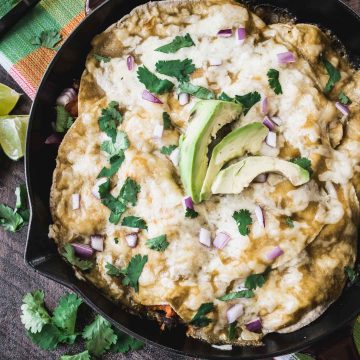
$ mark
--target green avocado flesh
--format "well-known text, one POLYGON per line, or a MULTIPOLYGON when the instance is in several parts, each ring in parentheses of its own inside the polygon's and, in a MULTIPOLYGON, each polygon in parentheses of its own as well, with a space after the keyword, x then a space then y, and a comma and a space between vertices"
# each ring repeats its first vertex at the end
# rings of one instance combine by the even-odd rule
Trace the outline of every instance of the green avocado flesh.
POLYGON ((180 144, 180 161, 179 165, 181 178, 187 195, 190 195, 195 203, 199 203, 201 189, 205 178, 208 165, 207 154, 209 145, 212 139, 222 127, 238 118, 242 112, 242 105, 230 102, 215 100, 204 100, 197 103, 193 109, 188 129, 180 144))
POLYGON ((207 200, 211 195, 211 187, 214 181, 214 180, 225 163, 237 157, 243 156, 246 152, 253 154, 258 153, 269 131, 267 127, 258 122, 254 122, 236 129, 227 135, 213 150, 210 161, 200 195, 200 200, 207 200))
POLYGON ((259 174, 270 172, 279 173, 288 178, 294 186, 299 186, 305 184, 311 179, 308 171, 297 165, 288 161, 266 156, 252 156, 244 159, 219 172, 214 181, 211 189, 213 194, 236 194, 241 193, 259 174))

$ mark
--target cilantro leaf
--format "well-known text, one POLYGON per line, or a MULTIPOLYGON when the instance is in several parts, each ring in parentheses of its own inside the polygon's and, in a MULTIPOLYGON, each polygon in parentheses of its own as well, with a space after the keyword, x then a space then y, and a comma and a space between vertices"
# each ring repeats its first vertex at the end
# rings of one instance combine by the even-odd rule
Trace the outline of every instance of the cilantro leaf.
POLYGON ((285 221, 288 227, 293 228, 294 228, 294 223, 292 218, 290 217, 286 217, 286 220, 285 221))
POLYGON ((105 132, 107 136, 109 136, 113 142, 115 142, 117 137, 117 126, 121 123, 123 119, 121 114, 118 109, 119 104, 115 101, 111 101, 108 105, 108 107, 104 109, 102 109, 101 115, 98 120, 98 123, 101 131, 105 132))
POLYGON ((89 352, 95 356, 99 356, 103 354, 110 349, 111 345, 116 343, 117 337, 111 326, 109 322, 99 315, 96 315, 95 320, 90 324, 85 327, 83 331, 82 336, 86 342, 86 347, 89 352))
POLYGON ((186 82, 180 84, 178 90, 179 93, 186 93, 194 96, 200 99, 207 100, 215 99, 215 94, 210 90, 200 86, 194 85, 188 82, 186 82))
POLYGON ((107 194, 102 200, 102 204, 109 208, 111 212, 109 219, 110 222, 114 224, 118 224, 122 215, 126 210, 126 205, 122 201, 117 198, 112 196, 111 194, 107 194))
POLYGON ((147 239, 146 244, 150 249, 155 250, 161 252, 165 251, 166 249, 169 245, 169 243, 165 234, 151 239, 147 239))
POLYGON ((240 234, 244 236, 249 234, 249 228, 248 226, 252 224, 252 219, 249 211, 245 209, 242 209, 238 211, 235 211, 233 215, 233 219, 235 220, 239 230, 240 234))
POLYGON ((111 156, 120 154, 124 150, 128 149, 129 145, 129 141, 127 136, 125 132, 121 131, 118 131, 114 142, 110 141, 104 141, 101 145, 101 150, 107 153, 111 156))
POLYGON ((194 209, 188 208, 186 208, 185 215, 185 217, 190 218, 195 218, 199 215, 198 212, 197 213, 194 209))
POLYGON ((111 346, 110 351, 116 353, 126 353, 132 350, 139 350, 143 348, 144 347, 144 343, 116 329, 114 330, 117 336, 117 340, 116 343, 111 346))
POLYGON ((164 131, 165 130, 167 130, 172 128, 172 125, 170 116, 167 112, 163 112, 162 116, 163 122, 164 131))
POLYGON ((91 360, 90 355, 88 350, 85 351, 78 354, 72 355, 64 355, 60 357, 60 360, 91 360))
POLYGON ((345 105, 348 105, 352 103, 352 102, 348 96, 347 97, 343 91, 342 90, 339 94, 338 98, 341 103, 345 105))
POLYGON ((116 276, 118 277, 124 275, 124 271, 118 268, 110 263, 107 262, 106 266, 105 264, 106 273, 107 275, 112 276, 116 276))
POLYGON ((178 60, 158 61, 155 65, 157 73, 158 72, 161 74, 176 78, 179 82, 186 82, 190 80, 189 75, 193 73, 196 69, 195 65, 193 64, 191 59, 185 59, 183 60, 178 60))
POLYGON ((345 266, 344 269, 345 273, 347 276, 349 280, 349 282, 348 286, 351 286, 355 284, 358 280, 360 274, 359 273, 355 268, 352 268, 348 266, 345 266))
POLYGON ((322 55, 321 60, 329 76, 329 78, 327 84, 326 84, 324 89, 324 93, 327 94, 332 90, 336 83, 337 82, 341 79, 341 76, 340 71, 339 71, 326 59, 322 55))
POLYGON ((237 321, 235 321, 230 324, 229 323, 228 332, 228 336, 229 340, 234 340, 236 337, 236 331, 237 321))
POLYGON ((169 92, 173 89, 174 85, 173 83, 168 80, 164 79, 164 80, 160 79, 154 74, 149 71, 144 65, 143 67, 139 67, 139 68, 137 72, 139 81, 143 84, 145 85, 146 89, 152 93, 159 94, 163 94, 169 92))
POLYGON ((250 298, 254 297, 254 295, 253 291, 248 289, 244 289, 236 292, 229 293, 217 298, 218 300, 223 301, 227 301, 239 298, 250 298))
POLYGON ((176 36, 173 41, 168 44, 167 44, 156 49, 154 50, 159 52, 168 53, 176 53, 179 49, 187 47, 190 47, 195 45, 189 34, 188 33, 184 36, 176 36))
POLYGON ((128 216, 123 218, 121 225, 124 226, 142 229, 146 229, 147 230, 148 228, 145 221, 142 218, 134 216, 128 216))
POLYGON ((311 162, 310 160, 304 157, 297 157, 299 158, 294 158, 289 161, 297 165, 306 170, 311 174, 312 173, 311 162))
POLYGON ((121 165, 125 159, 125 155, 123 151, 122 151, 117 155, 115 155, 110 158, 110 168, 105 167, 103 168, 102 169, 98 175, 97 178, 106 177, 111 178, 119 169, 121 165))
POLYGON ((94 53, 93 56, 97 61, 107 63, 111 61, 111 58, 106 56, 104 56, 97 54, 94 53))
POLYGON ((0 225, 7 231, 15 232, 21 229, 24 224, 24 221, 21 215, 8 206, 3 204, 0 204, 0 225))
POLYGON ((125 182, 120 191, 119 198, 122 202, 126 204, 130 203, 131 205, 135 206, 137 202, 137 195, 140 191, 141 188, 139 184, 137 184, 134 180, 129 177, 128 177, 125 182))
POLYGON ((242 105, 243 107, 244 114, 246 115, 253 105, 260 101, 261 97, 259 93, 256 91, 240 96, 238 95, 235 96, 235 102, 236 102, 242 105))
POLYGON ((190 324, 196 327, 204 327, 208 325, 213 321, 205 316, 205 315, 214 310, 214 304, 211 302, 208 303, 203 303, 199 308, 197 312, 193 318, 190 322, 190 324))
POLYGON ((231 96, 229 96, 224 92, 222 92, 219 97, 218 99, 224 101, 232 102, 236 99, 229 97, 231 96))
POLYGON ((86 260, 81 260, 76 257, 74 248, 68 243, 66 244, 65 244, 61 253, 64 258, 72 265, 84 271, 91 269, 94 265, 92 261, 86 260))
POLYGON ((70 114, 65 108, 65 107, 61 105, 57 105, 56 108, 56 116, 55 127, 55 131, 59 133, 63 133, 67 131, 70 128, 74 121, 73 117, 70 114))
POLYGON ((250 290, 254 290, 258 287, 261 288, 264 284, 266 281, 271 270, 271 269, 269 266, 264 272, 259 274, 255 274, 249 275, 246 279, 245 283, 245 287, 250 290))
POLYGON ((267 73, 269 85, 274 91, 276 95, 282 94, 282 89, 281 85, 279 81, 279 71, 274 69, 270 69, 267 73))
POLYGON ((56 30, 43 30, 39 35, 33 36, 31 40, 31 44, 34 45, 41 47, 44 47, 49 49, 56 50, 55 46, 62 40, 62 37, 60 33, 56 30))
POLYGON ((163 146, 160 150, 161 153, 165 155, 170 155, 177 147, 177 145, 171 145, 167 146, 163 146))
POLYGON ((21 322, 24 324, 25 328, 33 333, 36 333, 41 331, 44 325, 50 323, 50 317, 44 305, 44 292, 39 290, 34 291, 34 292, 26 294, 23 299, 23 304, 21 307, 22 313, 21 318, 21 322))
POLYGON ((56 348, 61 341, 60 339, 61 335, 60 331, 56 326, 51 323, 44 325, 41 331, 36 333, 32 333, 31 331, 28 331, 27 334, 29 336, 33 343, 40 347, 41 349, 46 350, 52 350, 56 348))

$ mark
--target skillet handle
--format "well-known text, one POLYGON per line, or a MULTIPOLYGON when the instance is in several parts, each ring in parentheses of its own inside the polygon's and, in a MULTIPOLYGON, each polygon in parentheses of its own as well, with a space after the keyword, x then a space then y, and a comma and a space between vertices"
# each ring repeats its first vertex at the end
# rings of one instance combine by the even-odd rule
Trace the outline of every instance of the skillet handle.
POLYGON ((85 7, 85 11, 86 15, 87 15, 94 10, 99 6, 107 0, 86 0, 85 7))

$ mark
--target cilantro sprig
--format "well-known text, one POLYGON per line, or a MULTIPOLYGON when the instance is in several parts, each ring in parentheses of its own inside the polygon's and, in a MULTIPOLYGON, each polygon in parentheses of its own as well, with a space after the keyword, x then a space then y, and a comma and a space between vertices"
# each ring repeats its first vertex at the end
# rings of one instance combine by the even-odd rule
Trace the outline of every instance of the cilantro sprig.
POLYGON ((159 94, 163 94, 169 92, 173 89, 174 85, 170 80, 164 79, 164 80, 159 78, 148 69, 148 68, 144 66, 139 68, 137 72, 137 73, 139 81, 146 87, 146 89, 152 93, 159 94))
POLYGON ((177 145, 168 145, 170 146, 165 146, 161 147, 160 152, 165 155, 170 155, 177 147, 177 145))
POLYGON ((108 168, 106 167, 102 168, 102 169, 98 175, 97 178, 106 177, 110 178, 115 174, 116 174, 122 164, 125 159, 125 155, 123 152, 119 152, 119 154, 117 155, 112 156, 110 159, 110 167, 108 168))
POLYGON ((115 140, 114 142, 110 140, 111 141, 105 141, 100 145, 101 150, 105 152, 111 156, 118 155, 122 154, 124 150, 128 149, 129 145, 129 141, 127 136, 125 132, 121 131, 117 131, 116 135, 115 140))
POLYGON ((91 360, 89 351, 87 350, 83 352, 78 354, 72 355, 64 355, 60 357, 60 360, 91 360))
POLYGON ((223 301, 227 301, 239 298, 250 298, 254 297, 254 292, 250 289, 245 289, 243 290, 242 290, 226 294, 222 296, 217 298, 218 300, 223 301))
POLYGON ((338 98, 340 102, 344 105, 348 105, 352 103, 351 99, 347 96, 346 95, 342 90, 339 94, 338 98))
POLYGON ((235 102, 240 104, 244 107, 243 108, 244 115, 246 115, 253 106, 261 100, 261 95, 256 91, 252 92, 250 92, 246 94, 242 95, 236 95, 235 98, 232 98, 225 93, 223 91, 219 97, 219 100, 231 102, 235 102))
POLYGON ((210 90, 201 86, 195 85, 192 84, 188 82, 184 82, 179 85, 178 90, 179 93, 186 93, 194 96, 200 99, 207 100, 211 100, 216 98, 215 93, 210 90))
POLYGON ((123 218, 121 225, 124 226, 135 228, 143 229, 147 230, 148 228, 146 222, 142 218, 135 216, 128 216, 123 218))
POLYGON ((62 256, 72 265, 76 267, 81 270, 86 271, 92 269, 94 265, 93 261, 87 260, 82 260, 78 258, 75 254, 75 251, 72 245, 68 243, 66 243, 63 247, 61 253, 62 256))
POLYGON ((192 219, 197 217, 199 214, 198 212, 193 209, 189 208, 186 208, 185 213, 185 217, 189 218, 193 218, 192 219))
POLYGON ((327 94, 331 92, 337 82, 340 81, 341 77, 340 71, 339 71, 323 56, 322 55, 321 60, 329 76, 329 78, 326 84, 324 89, 324 93, 327 94))
POLYGON ((176 36, 173 41, 154 50, 159 52, 168 53, 175 53, 182 48, 194 46, 195 45, 190 35, 186 34, 185 36, 176 36))
POLYGON ((117 135, 117 126, 121 123, 123 119, 121 114, 118 109, 119 103, 115 101, 111 101, 106 108, 101 110, 101 115, 98 120, 98 123, 101 131, 105 132, 108 137, 110 137, 113 143, 116 141, 117 135))
POLYGON ((345 266, 344 269, 344 271, 349 281, 348 284, 349 287, 353 285, 358 282, 358 280, 360 275, 359 271, 354 268, 347 266, 345 266))
POLYGON ((260 288, 264 285, 268 277, 271 270, 271 268, 269 267, 262 273, 249 275, 246 279, 245 282, 245 287, 249 290, 254 290, 259 287, 260 288))
POLYGON ((240 209, 242 210, 236 211, 234 212, 232 217, 235 220, 239 230, 240 234, 244 236, 249 234, 249 227, 252 223, 252 219, 249 210, 245 209, 240 209))
POLYGON ((170 115, 166 112, 163 112, 162 116, 163 122, 164 131, 165 130, 173 129, 172 128, 172 124, 170 115))
POLYGON ((294 228, 294 223, 292 218, 290 217, 286 217, 285 221, 286 225, 290 228, 294 228))
POLYGON ((155 250, 161 252, 165 251, 168 246, 169 246, 169 242, 167 240, 167 236, 164 234, 150 239, 149 238, 146 242, 146 244, 150 249, 155 250))
POLYGON ((299 158, 294 158, 289 161, 297 165, 306 170, 311 174, 312 174, 311 160, 307 159, 309 158, 301 157, 297 157, 299 158))
POLYGON ((94 53, 93 56, 97 61, 107 63, 111 61, 111 58, 106 56, 104 56, 94 53))
POLYGON ((57 50, 56 46, 62 39, 62 37, 60 33, 56 30, 44 30, 38 35, 33 36, 31 40, 31 44, 40 47, 44 47, 53 50, 57 50))
POLYGON ((61 105, 57 105, 55 109, 56 109, 55 131, 59 133, 64 133, 70 128, 74 121, 73 117, 70 114, 65 108, 65 107, 61 105))
POLYGON ((268 82, 270 86, 274 91, 276 95, 282 94, 282 88, 279 79, 279 71, 275 69, 269 69, 269 71, 267 73, 268 78, 268 82))
POLYGON ((229 340, 234 340, 236 337, 236 333, 237 321, 235 321, 230 324, 229 323, 228 330, 228 336, 229 340))
POLYGON ((190 324, 196 327, 205 327, 210 324, 213 321, 204 315, 206 315, 214 310, 214 304, 211 302, 207 303, 203 303, 199 308, 194 316, 190 322, 190 324))
POLYGON ((155 65, 157 73, 158 72, 161 74, 176 78, 179 82, 186 82, 190 79, 189 75, 193 73, 196 69, 195 65, 193 64, 191 59, 185 59, 183 60, 172 60, 162 61, 164 60, 158 61, 155 65))

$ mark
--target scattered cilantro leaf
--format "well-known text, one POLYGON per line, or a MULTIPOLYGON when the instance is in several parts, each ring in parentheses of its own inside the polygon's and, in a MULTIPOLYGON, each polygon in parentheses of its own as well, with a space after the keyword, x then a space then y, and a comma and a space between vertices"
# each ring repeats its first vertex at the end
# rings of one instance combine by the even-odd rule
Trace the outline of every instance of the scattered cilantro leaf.
POLYGON ((154 50, 159 52, 168 53, 176 53, 179 49, 187 47, 190 47, 195 45, 190 35, 188 33, 184 36, 176 36, 173 41, 168 44, 167 44, 156 49, 154 50))
POLYGON ((115 101, 111 101, 108 105, 108 107, 104 109, 102 109, 101 115, 98 120, 98 123, 101 131, 105 132, 111 139, 114 143, 116 141, 117 135, 117 126, 121 123, 123 119, 121 114, 118 109, 119 104, 115 101))
POLYGON ((74 248, 68 243, 66 244, 65 244, 61 253, 64 258, 72 265, 84 271, 91 269, 94 265, 92 261, 88 260, 81 260, 76 257, 74 248))
POLYGON ((244 289, 239 291, 226 294, 218 298, 217 299, 221 301, 227 301, 239 298, 250 298, 254 297, 254 293, 253 291, 248 289, 244 289))
POLYGON ((93 56, 97 61, 107 63, 111 61, 111 58, 106 56, 104 56, 97 54, 93 54, 93 56))
POLYGON ((200 86, 194 85, 188 82, 186 82, 180 84, 178 90, 179 93, 186 93, 194 96, 200 99, 207 100, 215 99, 215 94, 210 90, 200 86))
POLYGON ((106 177, 111 178, 119 169, 121 165, 125 159, 125 155, 123 151, 122 151, 117 155, 115 155, 110 158, 110 168, 105 167, 103 168, 102 169, 98 175, 97 178, 106 177))
POLYGON ((164 130, 168 130, 172 128, 172 125, 170 116, 167 112, 163 112, 162 116, 163 122, 163 126, 164 130))
POLYGON ((118 131, 114 142, 110 141, 104 141, 101 145, 101 150, 107 153, 111 156, 117 155, 120 154, 129 147, 129 141, 127 136, 125 132, 121 131, 118 131))
POLYGON ((124 226, 142 229, 148 229, 146 222, 142 218, 135 216, 128 216, 123 218, 121 225, 124 226))
POLYGON ((177 147, 177 145, 171 145, 167 146, 163 146, 160 150, 161 153, 165 155, 170 155, 177 147))
POLYGON ((161 252, 165 251, 166 249, 169 245, 169 243, 165 234, 151 239, 147 239, 146 244, 150 249, 155 250, 161 252))
POLYGON ((276 95, 282 94, 282 88, 279 79, 279 71, 275 69, 270 69, 267 73, 269 85, 274 91, 276 95))
POLYGON ((114 238, 115 245, 116 244, 120 243, 119 242, 119 239, 118 238, 114 238))
POLYGON ((8 206, 3 204, 0 204, 0 224, 6 231, 15 232, 21 229, 24 224, 24 221, 21 215, 8 206))
POLYGON ((62 37, 60 33, 56 30, 44 30, 38 35, 33 36, 31 40, 31 44, 34 45, 41 47, 44 47, 49 49, 56 50, 55 46, 62 40, 62 37))
POLYGON ((304 157, 297 157, 299 158, 294 158, 289 161, 297 165, 306 170, 311 174, 312 173, 311 162, 310 160, 304 157))
POLYGON ((122 215, 126 210, 126 204, 109 193, 101 200, 102 204, 109 208, 111 212, 109 219, 111 223, 116 225, 119 222, 122 215))
POLYGON ((61 105, 57 105, 56 108, 56 116, 55 127, 55 131, 59 133, 63 133, 67 131, 70 128, 74 121, 73 117, 70 114, 65 108, 65 107, 61 105))
POLYGON ((207 303, 203 303, 199 308, 197 312, 193 318, 190 322, 190 324, 196 327, 204 327, 208 325, 213 321, 205 316, 205 315, 213 311, 214 309, 214 304, 211 302, 207 303))
POLYGON ((40 347, 41 349, 46 350, 52 350, 56 348, 61 341, 60 339, 61 335, 61 333, 59 329, 54 325, 51 323, 47 323, 49 324, 44 325, 41 331, 42 332, 33 333, 29 331, 27 333, 28 337, 29 336, 33 343, 40 347))
POLYGON ((190 218, 195 218, 199 215, 198 212, 197 213, 194 209, 188 208, 186 208, 185 213, 185 217, 190 218))
POLYGON ((231 323, 228 327, 228 336, 229 340, 234 340, 236 337, 236 331, 237 321, 235 321, 231 323))
POLYGON ((137 72, 139 81, 146 87, 146 89, 152 93, 159 94, 163 94, 169 92, 173 89, 174 85, 173 83, 168 80, 164 79, 164 80, 160 79, 154 74, 149 71, 144 65, 143 67, 139 67, 138 71, 137 72))
POLYGON ((345 266, 344 269, 345 273, 347 276, 349 280, 348 286, 350 287, 351 286, 355 284, 358 280, 360 274, 359 273, 355 268, 352 268, 348 266, 345 266))
POLYGON ((247 209, 242 209, 238 211, 235 211, 233 215, 233 219, 235 220, 239 230, 240 234, 244 236, 249 234, 249 227, 252 223, 252 219, 250 213, 247 209))
POLYGON ((111 326, 109 322, 99 315, 97 315, 92 323, 86 326, 82 332, 82 336, 86 342, 86 347, 89 352, 95 356, 99 356, 105 353, 105 351, 110 349, 111 345, 116 343, 117 337, 111 326))
POLYGON ((131 205, 135 206, 137 202, 137 195, 140 191, 140 185, 135 182, 134 180, 129 177, 128 177, 125 182, 120 191, 119 198, 122 202, 126 204, 130 203, 131 205))
POLYGON ((117 277, 124 275, 123 270, 120 269, 108 262, 107 263, 105 266, 106 272, 107 275, 112 276, 119 276, 117 277))
POLYGON ((186 82, 190 79, 189 75, 193 73, 196 69, 195 65, 193 64, 191 59, 185 59, 183 60, 174 60, 162 61, 164 60, 158 61, 155 65, 157 73, 158 72, 161 74, 176 78, 179 82, 186 82))
POLYGON ((72 355, 64 355, 60 357, 60 360, 91 360, 91 358, 88 350, 85 351, 78 354, 72 355))
POLYGON ((230 97, 231 96, 229 96, 224 92, 222 92, 219 97, 218 99, 224 101, 232 102, 236 100, 235 99, 230 97))
POLYGON ((245 116, 246 115, 253 105, 260 101, 261 97, 259 93, 256 91, 240 96, 238 95, 235 96, 235 101, 243 106, 243 110, 245 116))
POLYGON ((326 84, 324 89, 324 93, 327 94, 332 90, 336 83, 337 82, 341 79, 341 76, 340 71, 339 71, 326 59, 322 55, 321 60, 329 76, 329 78, 327 84, 326 84))
POLYGON ((292 218, 290 217, 286 217, 286 220, 285 221, 288 227, 293 228, 294 228, 294 223, 292 218))
POLYGON ((116 329, 114 330, 117 336, 117 340, 116 343, 111 346, 110 351, 116 353, 126 353, 132 350, 139 350, 143 348, 144 347, 144 343, 116 329))
POLYGON ((21 321, 27 330, 31 331, 32 333, 36 333, 40 332, 45 325, 50 323, 50 316, 45 308, 44 301, 44 292, 39 290, 34 291, 34 292, 26 294, 23 299, 23 304, 21 307, 22 313, 21 317, 21 321))
POLYGON ((352 103, 351 99, 347 96, 345 94, 342 90, 339 94, 338 98, 340 102, 344 105, 348 105, 352 103))
POLYGON ((271 270, 271 269, 269 266, 264 272, 259 274, 255 274, 249 275, 246 279, 245 283, 245 287, 250 290, 254 290, 258 287, 261 288, 264 284, 266 281, 271 270))

